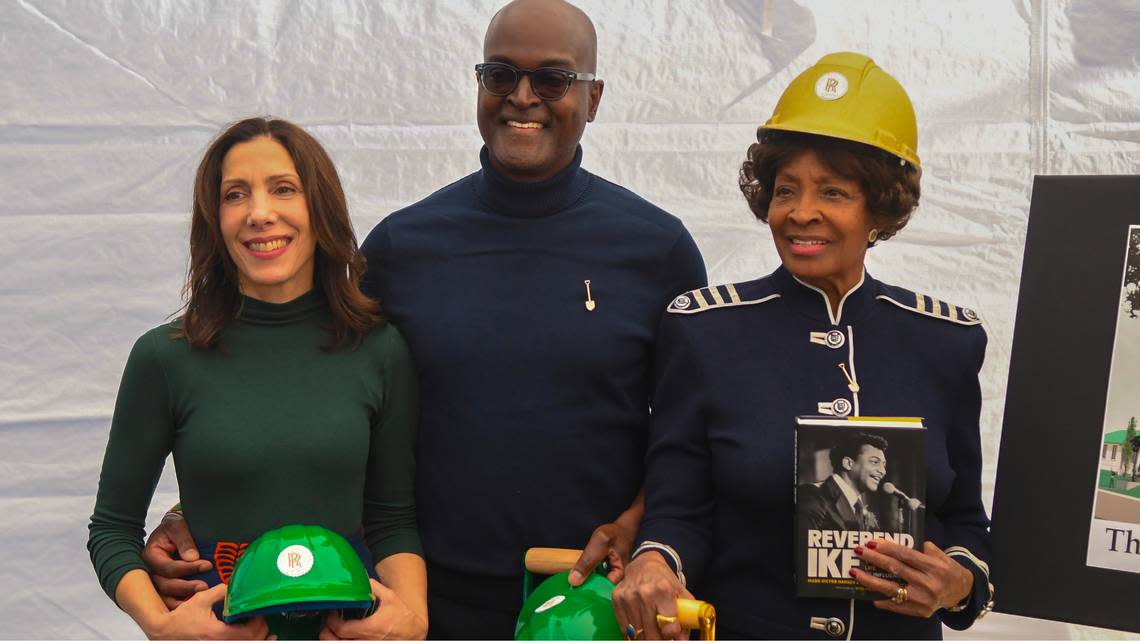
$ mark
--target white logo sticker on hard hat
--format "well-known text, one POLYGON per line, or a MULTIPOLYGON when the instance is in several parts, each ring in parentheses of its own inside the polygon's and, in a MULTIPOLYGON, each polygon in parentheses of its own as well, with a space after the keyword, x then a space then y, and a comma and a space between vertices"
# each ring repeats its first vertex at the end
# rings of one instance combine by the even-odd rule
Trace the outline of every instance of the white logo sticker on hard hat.
POLYGON ((545 602, 534 610, 535 613, 540 613, 552 608, 561 603, 566 599, 566 595, 556 595, 545 602))
POLYGON ((815 84, 815 93, 820 99, 829 101, 838 99, 844 96, 848 89, 848 80, 843 74, 836 72, 828 72, 820 77, 815 84))
POLYGON ((314 561, 312 552, 307 548, 301 545, 291 545, 282 550, 277 559, 277 566, 280 572, 285 575, 291 577, 299 577, 304 575, 312 569, 314 561))

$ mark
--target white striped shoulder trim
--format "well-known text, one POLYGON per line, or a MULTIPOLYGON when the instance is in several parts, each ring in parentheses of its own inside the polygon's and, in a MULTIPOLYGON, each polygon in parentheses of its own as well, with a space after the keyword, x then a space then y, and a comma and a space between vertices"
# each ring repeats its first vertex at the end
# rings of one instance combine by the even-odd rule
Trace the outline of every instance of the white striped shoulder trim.
POLYGON ((716 309, 740 306, 760 304, 780 297, 780 294, 772 294, 762 298, 751 300, 742 299, 733 284, 728 284, 697 289, 677 296, 667 308, 668 313, 683 314, 694 314, 712 309, 716 309))
POLYGON ((916 292, 914 302, 910 303, 898 300, 894 297, 884 294, 878 294, 876 298, 890 303, 898 307, 915 313, 965 326, 979 325, 983 322, 972 309, 957 306, 916 292))

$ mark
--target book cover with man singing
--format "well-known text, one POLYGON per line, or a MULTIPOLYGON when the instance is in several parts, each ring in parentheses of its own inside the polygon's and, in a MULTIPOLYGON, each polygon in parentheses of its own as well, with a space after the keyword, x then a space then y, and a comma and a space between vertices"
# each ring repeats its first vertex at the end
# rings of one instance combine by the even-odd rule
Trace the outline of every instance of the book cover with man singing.
POLYGON ((918 549, 923 540, 926 477, 925 458, 926 429, 919 417, 868 417, 802 416, 796 418, 796 559, 797 595, 807 597, 881 599, 884 595, 866 590, 848 574, 855 566, 879 577, 902 582, 898 577, 862 562, 854 549, 874 539, 887 539, 918 549))

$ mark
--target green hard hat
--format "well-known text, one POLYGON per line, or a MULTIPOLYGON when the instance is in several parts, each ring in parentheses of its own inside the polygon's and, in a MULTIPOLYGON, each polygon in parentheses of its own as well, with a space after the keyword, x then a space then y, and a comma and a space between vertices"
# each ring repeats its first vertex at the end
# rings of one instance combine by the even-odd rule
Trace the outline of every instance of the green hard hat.
POLYGON ((608 639, 619 640, 623 639, 612 605, 612 593, 615 586, 604 576, 595 572, 590 574, 580 587, 571 587, 568 582, 568 572, 562 572, 549 578, 538 586, 525 601, 516 624, 515 639, 521 641, 568 639, 608 639))
POLYGON ((244 617, 291 612, 368 608, 372 605, 372 592, 367 571, 355 550, 342 536, 323 527, 306 525, 289 525, 266 533, 249 544, 236 565, 226 595, 223 617, 227 623, 244 617))

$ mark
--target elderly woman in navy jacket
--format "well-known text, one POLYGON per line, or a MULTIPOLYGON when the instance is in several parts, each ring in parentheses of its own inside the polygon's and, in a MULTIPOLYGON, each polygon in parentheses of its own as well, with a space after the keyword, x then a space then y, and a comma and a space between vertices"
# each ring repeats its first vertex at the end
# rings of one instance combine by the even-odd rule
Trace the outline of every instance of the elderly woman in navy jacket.
POLYGON ((656 360, 657 388, 649 444, 643 541, 614 594, 615 613, 631 638, 686 638, 674 619, 674 597, 696 595, 717 605, 722 637, 831 638, 940 638, 942 623, 962 630, 992 607, 987 517, 980 496, 979 373, 987 338, 974 311, 874 280, 863 267, 867 249, 899 232, 918 203, 920 171, 914 111, 902 86, 867 57, 851 53, 829 54, 793 81, 748 152, 739 183, 755 215, 769 225, 783 266, 760 280, 697 289, 677 297, 663 316, 656 360), (856 569, 850 575, 883 598, 861 601, 797 598, 793 573, 795 417, 806 414, 924 416, 927 432, 926 541, 916 549, 881 540, 855 549, 864 561, 903 577, 907 588, 856 569))

